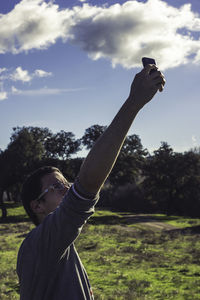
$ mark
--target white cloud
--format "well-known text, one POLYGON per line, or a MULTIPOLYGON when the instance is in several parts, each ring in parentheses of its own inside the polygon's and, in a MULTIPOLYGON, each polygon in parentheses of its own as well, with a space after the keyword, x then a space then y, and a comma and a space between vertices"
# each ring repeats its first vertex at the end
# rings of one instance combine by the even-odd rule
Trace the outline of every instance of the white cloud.
POLYGON ((37 69, 36 71, 35 69, 34 75, 37 77, 45 77, 52 76, 52 73, 51 72, 47 72, 43 70, 37 69))
POLYGON ((4 53, 8 52, 17 53, 34 49, 43 49, 47 48, 59 38, 79 46, 93 59, 105 58, 110 60, 113 65, 120 64, 127 68, 137 67, 141 65, 140 57, 145 56, 155 57, 159 65, 162 69, 175 67, 189 62, 200 63, 200 39, 195 38, 192 34, 194 32, 200 32, 200 16, 191 10, 191 4, 186 4, 178 8, 168 5, 165 1, 157 0, 149 0, 145 3, 134 0, 125 2, 124 4, 116 4, 109 6, 96 6, 85 3, 81 6, 77 6, 70 9, 60 9, 52 0, 48 3, 42 0, 22 0, 11 12, 5 15, 0 14, 0 53, 4 53))
POLYGON ((0 68, 0 74, 6 71, 8 69, 4 68, 0 68))
POLYGON ((16 68, 16 70, 9 75, 5 75, 1 77, 2 80, 9 79, 13 81, 16 81, 29 82, 34 78, 40 77, 39 78, 45 77, 52 76, 52 74, 51 72, 47 72, 43 70, 39 69, 35 70, 32 74, 27 70, 23 70, 20 66, 16 68))
POLYGON ((19 90, 13 86, 11 88, 11 93, 14 94, 20 94, 20 90, 19 90))
POLYGON ((20 90, 16 88, 13 85, 12 90, 12 94, 17 95, 29 96, 44 95, 51 95, 60 94, 61 92, 61 90, 57 89, 41 88, 42 89, 32 90, 20 90))
MULTIPOLYGON (((8 98, 8 94, 7 93, 4 89, 4 85, 2 81, 0 81, 0 101, 2 101, 8 98)), ((0 70, 2 70, 1 68, 0 70)))
POLYGON ((31 81, 32 77, 33 76, 30 76, 27 70, 23 70, 21 67, 17 67, 16 69, 11 76, 10 75, 11 80, 16 81, 28 82, 31 81))
POLYGON ((197 139, 195 135, 192 135, 192 140, 193 146, 197 146, 197 139))
POLYGON ((59 11, 59 7, 51 1, 48 3, 42 0, 23 0, 17 4, 12 11, 5 15, 1 14, 0 17, 0 53, 4 53, 10 51, 13 53, 17 53, 35 48, 38 49, 42 49, 47 48, 50 44, 55 43, 58 37, 65 37, 68 25, 68 19, 72 13, 67 10, 63 10, 59 11))
MULTIPOLYGON (((35 95, 43 95, 58 94, 66 90, 53 89, 43 88, 45 89, 31 90, 20 90, 13 86, 11 87, 11 91, 4 91, 4 83, 6 80, 13 81, 15 82, 20 81, 24 83, 26 82, 30 83, 34 78, 41 78, 45 77, 52 76, 52 74, 53 73, 44 71, 45 70, 38 69, 31 73, 27 70, 23 70, 22 67, 18 66, 14 71, 4 68, 0 68, 0 74, 4 72, 4 74, 0 76, 0 100, 2 100, 7 99, 9 94, 16 95, 24 95, 28 96, 35 95)), ((66 91, 70 91, 72 90, 68 90, 66 91)))
POLYGON ((146 56, 155 57, 161 67, 164 68, 174 67, 188 62, 190 54, 195 54, 200 47, 200 41, 194 40, 191 35, 191 30, 200 30, 200 18, 191 11, 191 5, 189 4, 183 6, 179 9, 169 6, 166 2, 158 0, 150 0, 145 3, 134 1, 128 1, 122 5, 116 4, 107 8, 96 9, 92 16, 87 16, 87 13, 93 9, 88 5, 78 9, 77 13, 80 19, 72 29, 73 36, 72 41, 90 54, 90 58, 97 59, 103 57, 110 59, 113 65, 120 64, 127 68, 140 66, 141 62, 140 60, 142 56, 146 56), (184 35, 180 33, 182 29, 186 29, 184 35))
POLYGON ((15 95, 30 96, 50 95, 56 95, 70 92, 74 92, 79 91, 84 89, 79 88, 71 89, 65 89, 47 88, 43 88, 32 90, 20 90, 13 86, 12 86, 11 90, 11 94, 15 95))
POLYGON ((1 91, 0 94, 0 101, 7 99, 7 92, 1 91))

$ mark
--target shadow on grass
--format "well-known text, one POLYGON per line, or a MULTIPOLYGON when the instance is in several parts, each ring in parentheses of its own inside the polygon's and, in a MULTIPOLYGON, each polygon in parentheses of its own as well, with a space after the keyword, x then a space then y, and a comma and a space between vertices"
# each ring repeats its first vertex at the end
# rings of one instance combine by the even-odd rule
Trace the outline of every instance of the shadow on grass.
POLYGON ((22 204, 21 202, 6 202, 4 203, 7 209, 13 208, 17 208, 23 205, 22 204))
MULTIPOLYGON (((156 222, 154 223, 166 221, 179 220, 180 217, 176 216, 154 216, 150 214, 133 214, 125 212, 123 213, 118 213, 118 215, 114 216, 94 216, 90 219, 89 219, 88 223, 94 225, 131 225, 139 223, 151 223, 156 222)), ((200 234, 200 225, 195 225, 197 226, 193 226, 181 228, 173 227, 170 229, 165 230, 163 227, 163 231, 167 232, 172 235, 181 234, 186 235, 184 234, 193 235, 200 234)))
POLYGON ((194 226, 177 229, 174 229, 170 231, 169 230, 169 234, 173 234, 172 235, 176 234, 193 235, 200 234, 200 225, 196 225, 198 226, 194 226))
POLYGON ((133 214, 125 212, 123 213, 119 213, 119 215, 113 216, 94 216, 90 219, 89 219, 88 223, 95 225, 100 225, 104 224, 113 225, 121 224, 124 225, 128 225, 140 223, 151 222, 155 222, 171 220, 176 220, 179 218, 175 216, 168 216, 170 217, 164 216, 154 216, 146 214, 133 214))
POLYGON ((88 220, 88 223, 94 225, 100 225, 104 224, 105 226, 105 224, 110 225, 114 225, 123 223, 123 221, 121 217, 117 216, 98 216, 96 217, 94 216, 88 220))
MULTIPOLYGON (((1 217, 1 212, 0 215, 0 224, 18 223, 25 222, 29 222, 29 218, 25 213, 17 214, 12 215, 9 210, 12 209, 10 210, 17 208, 15 209, 22 207, 22 203, 18 202, 5 202, 5 205, 7 210, 7 214, 11 214, 4 218, 1 217)), ((1 206, 0 208, 1 210, 1 206)))
POLYGON ((9 288, 7 292, 5 293, 8 295, 14 291, 16 291, 19 295, 20 291, 20 287, 18 283, 16 283, 8 282, 7 285, 8 289, 9 288))
POLYGON ((16 216, 8 216, 5 218, 0 218, 0 224, 4 224, 15 223, 28 222, 30 221, 29 218, 23 215, 18 215, 16 216))

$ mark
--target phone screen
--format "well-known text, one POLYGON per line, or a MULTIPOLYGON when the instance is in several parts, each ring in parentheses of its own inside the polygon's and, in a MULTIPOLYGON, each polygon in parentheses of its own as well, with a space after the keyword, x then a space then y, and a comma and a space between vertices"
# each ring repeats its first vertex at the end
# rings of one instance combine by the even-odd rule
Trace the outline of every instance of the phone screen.
POLYGON ((142 60, 143 65, 144 67, 148 64, 155 64, 156 66, 156 63, 154 59, 152 58, 143 57, 142 60))
MULTIPOLYGON (((148 64, 152 64, 156 65, 156 63, 154 59, 152 58, 143 57, 142 59, 143 67, 144 67, 148 64)), ((157 70, 153 69, 152 69, 149 74, 151 74, 157 70)))

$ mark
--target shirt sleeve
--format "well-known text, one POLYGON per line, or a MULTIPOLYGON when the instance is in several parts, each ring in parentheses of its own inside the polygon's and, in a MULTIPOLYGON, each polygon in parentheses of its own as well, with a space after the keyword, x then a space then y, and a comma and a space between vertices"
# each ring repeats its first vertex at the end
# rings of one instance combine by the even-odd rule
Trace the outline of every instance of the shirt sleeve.
POLYGON ((34 236, 35 236, 38 249, 37 248, 38 254, 42 256, 43 261, 45 260, 49 260, 53 263, 61 259, 68 247, 73 243, 80 233, 83 226, 91 215, 94 213, 94 207, 99 198, 99 194, 94 194, 86 192, 81 185, 77 178, 67 193, 64 197, 60 205, 53 213, 49 214, 39 226, 35 228, 34 236))

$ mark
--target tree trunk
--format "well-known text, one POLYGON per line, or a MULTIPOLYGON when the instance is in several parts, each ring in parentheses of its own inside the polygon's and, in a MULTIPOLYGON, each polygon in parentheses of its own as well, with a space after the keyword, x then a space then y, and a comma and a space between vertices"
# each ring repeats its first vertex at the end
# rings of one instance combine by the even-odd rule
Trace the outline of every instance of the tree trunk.
POLYGON ((4 192, 1 188, 0 191, 0 207, 2 211, 2 214, 1 219, 5 219, 7 216, 7 211, 5 203, 3 201, 3 192, 4 192))
POLYGON ((12 200, 10 194, 11 193, 7 190, 6 189, 7 201, 11 202, 12 200))

